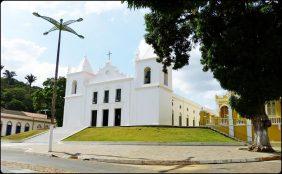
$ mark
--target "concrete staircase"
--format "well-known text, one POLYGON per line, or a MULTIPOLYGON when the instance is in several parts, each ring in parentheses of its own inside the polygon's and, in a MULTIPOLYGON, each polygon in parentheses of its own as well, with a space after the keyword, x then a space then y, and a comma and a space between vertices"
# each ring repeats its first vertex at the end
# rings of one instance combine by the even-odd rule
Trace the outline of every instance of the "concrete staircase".
MULTIPOLYGON (((86 127, 80 127, 76 128, 68 129, 62 127, 58 127, 53 130, 53 142, 58 142, 65 138, 74 134, 85 128, 86 127)), ((49 139, 49 135, 50 131, 47 131, 47 132, 40 134, 37 136, 31 138, 24 141, 26 143, 48 143, 49 139)))

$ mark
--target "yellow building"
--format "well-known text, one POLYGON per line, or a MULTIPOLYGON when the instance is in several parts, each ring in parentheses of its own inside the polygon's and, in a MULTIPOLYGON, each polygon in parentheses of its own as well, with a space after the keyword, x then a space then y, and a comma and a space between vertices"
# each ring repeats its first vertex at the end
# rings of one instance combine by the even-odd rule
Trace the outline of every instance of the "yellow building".
MULTIPOLYGON (((227 134, 230 136, 246 141, 250 142, 253 140, 254 134, 253 127, 250 120, 241 117, 236 111, 237 110, 232 109, 229 103, 229 99, 231 95, 230 92, 225 95, 221 96, 215 96, 216 101, 218 109, 217 110, 218 115, 211 115, 207 113, 203 112, 200 115, 200 124, 203 125, 211 126, 218 130, 227 134)), ((281 142, 281 98, 280 100, 268 102, 265 106, 266 112, 272 124, 272 126, 268 128, 269 139, 274 142, 279 141, 281 142)))

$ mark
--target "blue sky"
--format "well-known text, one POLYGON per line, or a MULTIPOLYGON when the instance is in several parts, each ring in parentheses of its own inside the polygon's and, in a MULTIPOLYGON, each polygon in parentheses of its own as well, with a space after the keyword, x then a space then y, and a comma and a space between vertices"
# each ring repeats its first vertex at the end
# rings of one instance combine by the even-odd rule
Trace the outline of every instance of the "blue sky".
MULTIPOLYGON (((1 64, 5 65, 4 69, 12 70, 17 73, 17 79, 24 81, 24 75, 31 73, 36 75, 38 79, 34 85, 42 86, 42 82, 48 77, 52 77, 54 73, 58 34, 58 31, 52 32, 45 36, 42 33, 49 30, 53 25, 40 18, 33 16, 32 12, 36 11, 40 14, 52 17, 58 21, 61 17, 65 20, 83 18, 83 22, 75 23, 70 25, 77 33, 85 36, 85 39, 81 39, 71 33, 65 32, 62 33, 62 41, 60 57, 60 67, 59 74, 65 76, 68 66, 77 67, 84 56, 86 55, 94 71, 102 67, 107 60, 107 53, 110 49, 112 53, 112 63, 119 68, 121 72, 133 76, 134 74, 134 64, 133 60, 138 49, 143 41, 145 30, 144 16, 149 10, 145 9, 137 10, 129 10, 126 5, 117 1, 101 2, 95 2, 89 1, 83 2, 67 2, 61 1, 51 2, 43 1, 39 2, 35 1, 1 2, 1 64)), ((225 91, 221 89, 219 83, 213 78, 211 73, 206 73, 202 72, 202 66, 199 61, 201 56, 198 47, 191 52, 191 58, 190 65, 185 67, 181 70, 173 72, 173 79, 174 91, 178 94, 188 98, 202 105, 216 110, 215 99, 215 94, 223 94, 225 91)))

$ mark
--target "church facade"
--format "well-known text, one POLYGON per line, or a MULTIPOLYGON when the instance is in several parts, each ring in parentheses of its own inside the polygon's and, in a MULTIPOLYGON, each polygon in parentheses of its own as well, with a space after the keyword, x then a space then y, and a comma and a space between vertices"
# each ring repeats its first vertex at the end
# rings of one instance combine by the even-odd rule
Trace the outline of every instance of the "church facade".
POLYGON ((111 61, 106 62, 105 66, 96 72, 93 71, 87 59, 84 58, 79 67, 74 70, 69 69, 67 75, 63 127, 72 128, 82 128, 92 126, 100 127, 105 126, 124 126, 147 125, 161 125, 184 126, 199 126, 199 114, 203 107, 189 100, 174 94, 172 88, 172 68, 168 66, 167 73, 162 72, 162 64, 156 62, 156 55, 152 54, 138 54, 135 59, 135 73, 134 77, 130 77, 120 72, 116 67, 112 65, 111 61))

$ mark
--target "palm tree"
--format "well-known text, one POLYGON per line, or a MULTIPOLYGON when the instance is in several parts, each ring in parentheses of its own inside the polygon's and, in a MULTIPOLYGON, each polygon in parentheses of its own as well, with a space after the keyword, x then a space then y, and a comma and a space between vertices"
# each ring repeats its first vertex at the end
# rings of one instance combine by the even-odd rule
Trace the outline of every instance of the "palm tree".
POLYGON ((61 31, 67 31, 76 35, 80 38, 84 39, 84 36, 78 34, 71 28, 67 26, 69 25, 76 22, 80 22, 84 19, 80 18, 76 20, 71 20, 64 22, 63 23, 63 19, 60 19, 60 22, 59 22, 52 18, 38 14, 37 12, 33 12, 33 15, 37 17, 39 17, 45 20, 46 20, 54 25, 50 30, 42 34, 45 35, 46 35, 51 32, 57 30, 59 30, 58 46, 57 51, 56 66, 55 71, 55 75, 53 89, 52 103, 51 114, 51 123, 54 124, 54 119, 56 111, 56 106, 55 108, 56 102, 57 93, 56 90, 55 91, 57 85, 58 71, 59 59, 60 47, 61 35, 61 31))
POLYGON ((4 74, 3 72, 5 78, 8 80, 8 83, 10 86, 13 80, 13 77, 16 76, 17 76, 15 72, 13 71, 5 70, 4 74))
POLYGON ((31 94, 31 86, 33 82, 37 80, 36 76, 35 76, 32 74, 28 75, 26 75, 25 78, 29 84, 29 94, 31 94))

